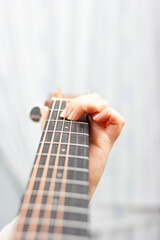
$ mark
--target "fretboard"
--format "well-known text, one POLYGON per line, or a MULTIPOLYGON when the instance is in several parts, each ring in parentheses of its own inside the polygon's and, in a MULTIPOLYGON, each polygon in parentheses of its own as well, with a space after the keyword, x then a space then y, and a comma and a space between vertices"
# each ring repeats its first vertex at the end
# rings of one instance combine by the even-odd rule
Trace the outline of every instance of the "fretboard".
POLYGON ((87 116, 85 115, 79 120, 75 122, 60 118, 60 114, 65 107, 68 100, 58 99, 53 99, 40 141, 38 149, 28 185, 21 205, 18 222, 13 240, 48 240, 52 239, 59 240, 83 240, 88 239, 89 234, 88 227, 88 191, 89 185, 88 181, 89 147, 89 129, 87 116))

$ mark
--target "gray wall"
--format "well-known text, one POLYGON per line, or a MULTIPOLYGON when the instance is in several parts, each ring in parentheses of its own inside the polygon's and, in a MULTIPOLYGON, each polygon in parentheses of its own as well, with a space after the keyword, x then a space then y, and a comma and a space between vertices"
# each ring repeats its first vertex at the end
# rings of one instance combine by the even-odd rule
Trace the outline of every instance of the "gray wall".
POLYGON ((160 68, 160 30, 159 21, 160 5, 158 0, 122 0, 103 0, 97 1, 93 0, 45 1, 38 1, 0 0, 0 138, 0 229, 16 215, 19 203, 28 178, 40 136, 40 126, 32 123, 29 119, 28 115, 32 106, 38 102, 43 103, 48 94, 60 87, 65 93, 76 94, 81 94, 89 90, 99 93, 126 118, 127 123, 120 138, 115 145, 112 152, 102 179, 96 192, 91 204, 92 223, 95 239, 104 239, 107 234, 114 239, 159 239, 159 225, 158 210, 160 206, 160 177, 159 172, 160 166, 159 155, 160 130, 159 125, 160 110, 159 106, 160 98, 159 92, 160 88, 159 74, 160 68))

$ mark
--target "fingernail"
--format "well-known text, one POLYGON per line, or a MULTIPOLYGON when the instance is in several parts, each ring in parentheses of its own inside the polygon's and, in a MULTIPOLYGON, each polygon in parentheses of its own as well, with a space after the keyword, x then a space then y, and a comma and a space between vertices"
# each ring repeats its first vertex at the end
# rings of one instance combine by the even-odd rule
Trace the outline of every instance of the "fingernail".
POLYGON ((74 116, 74 112, 71 112, 68 117, 69 120, 72 120, 74 116))
POLYGON ((92 118, 95 120, 100 116, 100 112, 99 114, 96 115, 92 118))
POLYGON ((65 117, 67 114, 67 109, 66 108, 61 112, 60 117, 65 117))

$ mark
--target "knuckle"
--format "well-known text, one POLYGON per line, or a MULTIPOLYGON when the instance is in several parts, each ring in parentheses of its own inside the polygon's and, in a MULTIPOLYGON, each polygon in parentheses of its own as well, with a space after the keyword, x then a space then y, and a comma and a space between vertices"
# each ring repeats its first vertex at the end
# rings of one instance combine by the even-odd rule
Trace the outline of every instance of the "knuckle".
POLYGON ((70 109, 71 105, 71 102, 70 102, 66 104, 65 109, 68 109, 66 110, 70 109))
POLYGON ((79 99, 75 99, 74 104, 76 107, 81 105, 81 103, 79 99))
POLYGON ((121 119, 120 122, 123 128, 124 124, 125 126, 126 121, 121 115, 121 119))
POLYGON ((105 107, 109 107, 110 106, 108 101, 104 100, 103 101, 103 106, 105 107))
POLYGON ((70 101, 67 105, 68 108, 72 108, 76 103, 76 100, 74 99, 70 101))
POLYGON ((83 109, 84 108, 84 104, 80 103, 76 103, 78 104, 76 105, 78 109, 83 109))
POLYGON ((92 97, 93 96, 97 98, 101 98, 99 94, 97 93, 92 93, 92 97))
POLYGON ((74 107, 75 108, 76 106, 76 110, 77 109, 82 107, 84 105, 78 100, 80 99, 74 99, 73 104, 72 102, 72 107, 74 107))

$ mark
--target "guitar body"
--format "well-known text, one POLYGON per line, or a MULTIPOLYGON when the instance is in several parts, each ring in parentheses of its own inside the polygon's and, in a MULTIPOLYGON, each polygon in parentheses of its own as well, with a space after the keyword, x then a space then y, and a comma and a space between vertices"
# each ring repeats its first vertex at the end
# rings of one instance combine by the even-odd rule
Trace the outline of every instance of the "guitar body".
POLYGON ((49 112, 40 141, 34 164, 26 190, 22 202, 20 209, 18 223, 12 240, 49 240, 53 239, 58 240, 84 240, 89 238, 88 221, 88 191, 89 185, 88 180, 89 168, 89 130, 88 117, 85 115, 79 120, 75 122, 60 118, 60 114, 65 107, 69 99, 57 98, 53 98, 51 103, 49 112))

